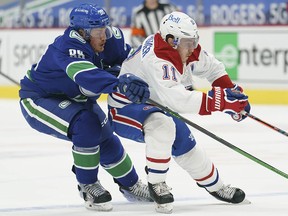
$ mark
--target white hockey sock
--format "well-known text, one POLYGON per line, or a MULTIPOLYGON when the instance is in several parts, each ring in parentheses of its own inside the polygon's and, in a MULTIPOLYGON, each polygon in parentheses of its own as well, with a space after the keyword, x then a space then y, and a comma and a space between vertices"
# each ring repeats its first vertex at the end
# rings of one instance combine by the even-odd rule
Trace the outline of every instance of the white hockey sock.
POLYGON ((172 118, 167 116, 160 112, 155 112, 150 115, 146 120, 143 125, 144 131, 144 136, 146 144, 146 161, 149 173, 148 176, 148 182, 152 183, 157 183, 165 181, 171 158, 171 150, 173 143, 175 139, 176 130, 174 122, 172 118))
POLYGON ((205 186, 206 189, 211 192, 219 190, 223 185, 223 183, 219 176, 217 169, 207 156, 205 152, 202 148, 197 145, 196 145, 193 149, 183 155, 174 158, 178 165, 180 166, 189 173, 192 178, 200 184, 200 185, 205 186))

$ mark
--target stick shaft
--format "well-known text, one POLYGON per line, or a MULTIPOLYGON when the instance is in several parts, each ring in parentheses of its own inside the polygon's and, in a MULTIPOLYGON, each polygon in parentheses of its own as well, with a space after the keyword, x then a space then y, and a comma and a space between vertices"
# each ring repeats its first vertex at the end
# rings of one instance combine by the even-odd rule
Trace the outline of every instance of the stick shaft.
POLYGON ((259 122, 264 125, 284 135, 288 137, 288 133, 285 131, 281 129, 266 122, 251 114, 244 111, 245 112, 241 112, 245 115, 258 122, 259 122))
POLYGON ((156 106, 162 110, 181 120, 191 126, 205 134, 212 138, 216 140, 233 150, 239 153, 253 161, 270 170, 278 174, 287 179, 288 179, 288 174, 280 170, 261 160, 252 155, 245 151, 239 148, 227 141, 221 138, 207 130, 189 120, 185 118, 179 114, 164 106, 158 103, 153 100, 149 99, 148 102, 155 105, 156 106))
POLYGON ((12 78, 0 71, 0 75, 1 75, 13 83, 19 86, 20 86, 20 83, 14 79, 12 78))

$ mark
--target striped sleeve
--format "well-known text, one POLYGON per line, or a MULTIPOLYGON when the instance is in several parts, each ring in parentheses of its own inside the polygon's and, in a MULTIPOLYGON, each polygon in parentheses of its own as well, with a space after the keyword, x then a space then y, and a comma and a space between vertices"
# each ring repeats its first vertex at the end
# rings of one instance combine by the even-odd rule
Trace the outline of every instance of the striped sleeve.
POLYGON ((72 62, 67 66, 66 71, 67 75, 75 82, 75 78, 77 74, 89 71, 97 68, 94 64, 88 61, 76 61, 72 62))
POLYGON ((66 72, 70 79, 74 81, 76 83, 81 87, 90 92, 96 94, 107 93, 111 93, 116 91, 116 88, 118 84, 118 78, 102 69, 95 66, 92 62, 83 60, 77 60, 69 63, 66 68, 66 72))

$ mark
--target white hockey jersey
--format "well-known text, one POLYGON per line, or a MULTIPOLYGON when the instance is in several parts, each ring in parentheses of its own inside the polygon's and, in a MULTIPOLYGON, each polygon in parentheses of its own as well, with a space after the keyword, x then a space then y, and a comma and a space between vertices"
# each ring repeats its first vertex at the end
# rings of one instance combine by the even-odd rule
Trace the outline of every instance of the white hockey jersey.
MULTIPOLYGON (((162 38, 158 32, 157 34, 147 37, 142 46, 140 47, 130 56, 123 62, 120 74, 131 73, 141 78, 148 83, 150 92, 150 98, 155 101, 163 105, 168 107, 172 110, 179 113, 200 113, 201 106, 203 98, 205 99, 202 92, 195 90, 191 91, 185 90, 192 86, 192 77, 195 76, 202 78, 206 78, 211 84, 221 77, 225 76, 228 77, 223 64, 213 57, 214 56, 203 50, 199 44, 185 64, 182 63, 180 56, 177 50, 168 45, 162 38)), ((113 107, 120 108, 124 106, 129 101, 117 93, 109 96, 108 99, 108 104, 113 107)))

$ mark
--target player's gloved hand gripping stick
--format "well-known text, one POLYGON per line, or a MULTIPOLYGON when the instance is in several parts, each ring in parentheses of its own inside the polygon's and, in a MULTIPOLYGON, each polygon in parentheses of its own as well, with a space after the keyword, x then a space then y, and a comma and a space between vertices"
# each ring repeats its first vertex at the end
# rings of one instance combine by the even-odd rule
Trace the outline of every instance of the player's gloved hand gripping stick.
POLYGON ((135 103, 144 103, 148 100, 150 96, 150 92, 148 86, 148 84, 140 78, 132 74, 127 73, 127 74, 122 75, 119 77, 119 81, 118 88, 119 92, 123 94, 131 101, 135 103))

